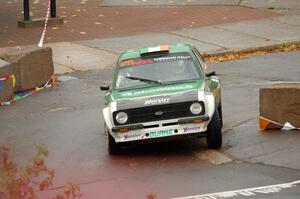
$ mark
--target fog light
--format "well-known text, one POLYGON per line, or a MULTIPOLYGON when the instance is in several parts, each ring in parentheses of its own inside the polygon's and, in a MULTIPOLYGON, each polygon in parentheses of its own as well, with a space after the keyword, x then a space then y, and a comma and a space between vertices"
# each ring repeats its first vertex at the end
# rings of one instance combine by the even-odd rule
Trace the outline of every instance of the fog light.
POLYGON ((193 123, 198 124, 198 123, 202 123, 204 121, 201 119, 195 119, 193 122, 193 123))
POLYGON ((121 132, 128 132, 128 128, 122 128, 118 130, 121 132))

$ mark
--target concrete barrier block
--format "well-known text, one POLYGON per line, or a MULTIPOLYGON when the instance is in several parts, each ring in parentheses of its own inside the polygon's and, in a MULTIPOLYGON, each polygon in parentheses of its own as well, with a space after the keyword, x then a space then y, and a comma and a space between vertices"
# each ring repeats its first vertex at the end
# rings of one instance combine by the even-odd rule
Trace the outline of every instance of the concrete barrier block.
POLYGON ((15 92, 20 92, 35 88, 35 87, 39 87, 46 83, 54 72, 54 69, 52 57, 52 49, 49 47, 40 48, 32 46, 24 46, 26 47, 12 48, 7 48, 3 51, 0 51, 0 58, 6 61, 11 63, 11 68, 12 72, 16 77, 16 81, 15 92))
POLYGON ((15 92, 19 91, 20 85, 20 75, 21 73, 20 68, 18 64, 17 59, 14 58, 14 56, 10 55, 13 51, 9 48, 4 48, 6 49, 1 49, 0 54, 0 59, 4 60, 10 63, 10 73, 15 75, 16 79, 16 81, 14 89, 15 92))
MULTIPOLYGON (((6 102, 11 101, 14 97, 14 91, 13 86, 12 79, 8 79, 10 80, 0 80, 0 102, 6 102)), ((10 65, 9 63, 5 61, 0 59, 0 79, 5 78, 9 76, 11 76, 11 70, 10 65)))
POLYGON ((294 127, 300 128, 300 83, 276 83, 272 85, 267 87, 265 87, 260 89, 260 116, 276 122, 282 124, 286 122, 291 123, 294 127))

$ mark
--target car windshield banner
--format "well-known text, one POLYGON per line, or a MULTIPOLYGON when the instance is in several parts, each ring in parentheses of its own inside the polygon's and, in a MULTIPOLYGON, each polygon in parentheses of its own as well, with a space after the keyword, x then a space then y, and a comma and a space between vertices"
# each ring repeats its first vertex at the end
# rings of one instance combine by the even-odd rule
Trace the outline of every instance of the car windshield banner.
POLYGON ((174 54, 171 54, 157 57, 157 56, 149 58, 139 58, 127 60, 125 60, 120 63, 120 67, 136 66, 141 65, 149 64, 154 63, 158 63, 167 62, 178 61, 182 60, 183 61, 190 60, 193 58, 187 53, 178 53, 174 54))

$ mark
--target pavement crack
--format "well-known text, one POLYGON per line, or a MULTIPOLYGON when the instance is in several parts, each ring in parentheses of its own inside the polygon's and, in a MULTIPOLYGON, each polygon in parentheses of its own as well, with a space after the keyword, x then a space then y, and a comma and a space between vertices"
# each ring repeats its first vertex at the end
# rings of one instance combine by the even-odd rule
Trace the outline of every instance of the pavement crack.
POLYGON ((69 69, 73 71, 71 72, 80 72, 80 70, 77 70, 77 69, 73 67, 68 65, 64 65, 60 63, 55 62, 53 61, 54 66, 57 65, 59 65, 69 69))
POLYGON ((86 47, 98 50, 107 52, 115 55, 119 55, 119 53, 112 50, 110 50, 98 47, 92 46, 87 46, 80 43, 76 43, 76 44, 86 47))
POLYGON ((174 35, 188 39, 199 42, 203 43, 217 47, 224 49, 222 50, 226 50, 228 49, 223 46, 216 44, 208 42, 201 40, 185 35, 179 33, 171 32, 167 33, 170 34, 174 35))
POLYGON ((286 169, 298 172, 300 173, 300 169, 287 167, 283 166, 274 165, 268 164, 266 164, 262 162, 252 162, 248 160, 235 159, 243 163, 245 163, 255 165, 267 166, 270 167, 282 169, 286 169))
POLYGON ((263 153, 262 154, 254 155, 246 158, 249 160, 249 161, 257 159, 257 158, 262 157, 266 155, 274 154, 275 153, 283 150, 282 147, 281 149, 277 149, 272 151, 263 153))
POLYGON ((73 66, 66 65, 53 61, 54 66, 57 65, 59 65, 67 68, 73 71, 74 72, 77 70, 72 67, 73 66))
POLYGON ((271 40, 271 39, 260 36, 249 34, 250 33, 240 32, 236 31, 221 27, 222 26, 216 25, 212 27, 214 27, 215 28, 226 31, 239 34, 241 35, 245 35, 250 37, 263 39, 267 41, 280 42, 279 40, 271 40))
POLYGON ((293 24, 279 20, 277 17, 273 17, 271 18, 270 19, 270 20, 278 22, 282 24, 285 24, 286 25, 299 27, 300 25, 299 23, 299 25, 297 24, 293 24))
POLYGON ((251 121, 258 119, 257 115, 256 117, 252 117, 241 121, 231 126, 224 129, 223 132, 223 133, 227 133, 235 128, 251 121))

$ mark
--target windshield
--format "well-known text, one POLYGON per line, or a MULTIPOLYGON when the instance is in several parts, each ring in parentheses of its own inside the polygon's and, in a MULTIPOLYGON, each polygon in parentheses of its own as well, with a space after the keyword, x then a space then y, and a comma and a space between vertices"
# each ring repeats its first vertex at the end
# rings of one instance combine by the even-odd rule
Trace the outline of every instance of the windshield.
POLYGON ((193 61, 191 56, 187 53, 177 53, 173 54, 164 55, 157 57, 145 57, 122 61, 120 64, 120 68, 117 77, 115 88, 125 88, 138 86, 157 82, 158 83, 163 83, 175 81, 179 81, 195 79, 201 77, 193 61))

